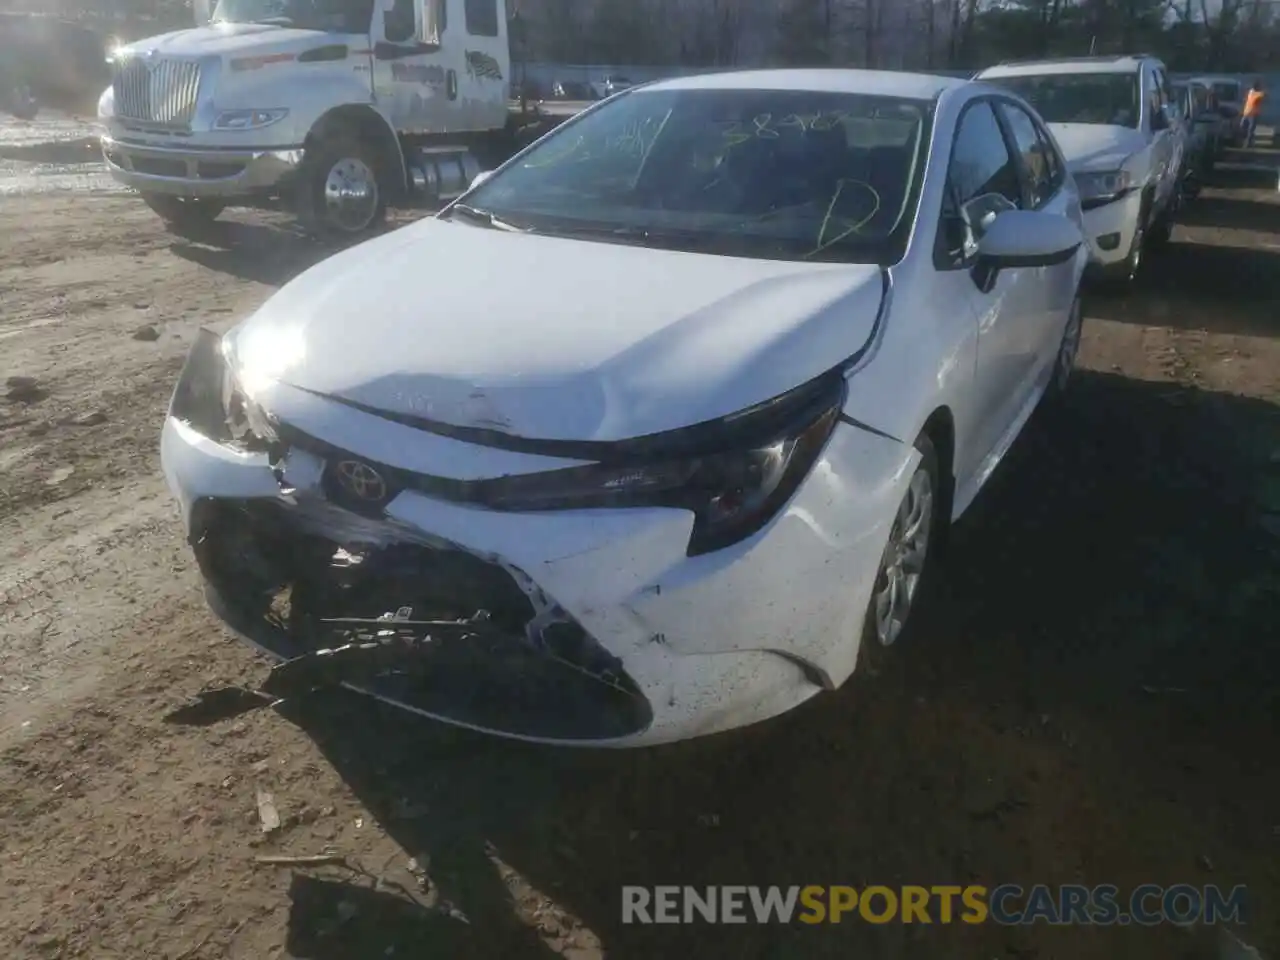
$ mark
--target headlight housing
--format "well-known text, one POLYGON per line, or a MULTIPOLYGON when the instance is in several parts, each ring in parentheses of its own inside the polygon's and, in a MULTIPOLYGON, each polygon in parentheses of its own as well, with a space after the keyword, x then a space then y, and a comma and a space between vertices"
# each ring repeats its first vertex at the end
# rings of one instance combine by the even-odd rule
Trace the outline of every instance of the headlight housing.
POLYGON ((1120 199, 1133 191, 1138 185, 1129 170, 1122 168, 1115 170, 1077 173, 1074 178, 1081 197, 1081 204, 1085 210, 1105 205, 1120 199))
POLYGON ((249 398, 236 379, 232 357, 225 338, 206 328, 201 328, 181 372, 171 399, 169 413, 202 435, 218 443, 246 450, 265 451, 276 439, 274 426, 259 406, 249 398))
POLYGON ((252 130, 264 128, 283 120, 288 114, 289 110, 281 107, 271 109, 244 109, 226 110, 219 113, 216 118, 214 124, 215 129, 222 130, 252 130))
POLYGON ((468 498, 495 510, 530 511, 620 507, 663 506, 690 510, 696 519, 686 554, 693 556, 719 550, 745 539, 762 529, 790 499, 817 461, 837 423, 846 391, 843 377, 834 377, 803 387, 813 395, 785 424, 774 425, 757 440, 730 449, 648 463, 602 464, 476 482, 468 498))

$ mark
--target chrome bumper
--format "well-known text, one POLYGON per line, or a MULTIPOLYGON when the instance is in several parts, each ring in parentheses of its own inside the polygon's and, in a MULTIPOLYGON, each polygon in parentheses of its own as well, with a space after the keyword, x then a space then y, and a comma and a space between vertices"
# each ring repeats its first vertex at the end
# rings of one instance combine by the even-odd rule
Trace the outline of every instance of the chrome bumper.
POLYGON ((279 150, 238 150, 159 146, 115 139, 104 135, 101 141, 104 159, 113 178, 123 185, 142 191, 194 197, 216 197, 231 198, 272 193, 288 180, 303 160, 302 147, 279 150))

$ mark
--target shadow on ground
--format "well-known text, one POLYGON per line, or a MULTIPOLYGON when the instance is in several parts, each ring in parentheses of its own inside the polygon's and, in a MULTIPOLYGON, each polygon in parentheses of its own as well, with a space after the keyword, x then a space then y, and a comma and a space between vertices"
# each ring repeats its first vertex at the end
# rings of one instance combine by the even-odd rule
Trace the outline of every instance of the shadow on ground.
POLYGON ((273 286, 280 286, 308 268, 336 252, 338 248, 310 240, 292 225, 271 225, 243 222, 227 218, 183 231, 170 246, 171 252, 176 256, 214 271, 273 286))
MULTIPOLYGON (((564 751, 512 744, 460 733, 345 695, 304 700, 292 713, 403 850, 427 869, 434 904, 361 882, 299 876, 291 892, 290 949, 312 958, 430 956, 520 959, 556 956, 625 958, 1078 957, 1174 958, 1212 955, 1209 931, 886 924, 849 919, 837 926, 633 926, 620 922, 620 887, 625 884, 855 884, 1144 883, 1247 884, 1260 901, 1276 899, 1274 798, 1280 789, 1277 681, 1280 659, 1271 630, 1280 595, 1276 542, 1264 529, 1256 492, 1274 466, 1278 408, 1262 402, 1082 372, 1065 409, 1038 417, 957 531, 942 593, 914 645, 893 652, 879 676, 858 675, 845 687, 769 724, 689 743, 631 752, 564 751), (406 802, 428 812, 402 817, 406 802)), ((1254 917, 1247 938, 1265 951, 1280 950, 1280 924, 1275 913, 1254 917)))
POLYGON ((1277 249, 1280 249, 1280 204, 1265 203, 1236 196, 1213 195, 1201 197, 1187 204, 1178 212, 1179 225, 1220 229, 1259 232, 1266 239, 1277 238, 1277 249))
MULTIPOLYGON (((1132 293, 1116 295, 1099 294, 1090 298, 1089 316, 1120 322, 1177 329, 1272 337, 1280 333, 1280 203, 1272 203, 1255 193, 1255 199, 1214 189, 1187 204, 1179 213, 1173 241, 1161 249, 1151 251, 1132 293), (1253 233, 1242 238, 1236 231, 1253 233)), ((1225 171, 1218 174, 1219 184, 1238 185, 1245 174, 1225 171)))

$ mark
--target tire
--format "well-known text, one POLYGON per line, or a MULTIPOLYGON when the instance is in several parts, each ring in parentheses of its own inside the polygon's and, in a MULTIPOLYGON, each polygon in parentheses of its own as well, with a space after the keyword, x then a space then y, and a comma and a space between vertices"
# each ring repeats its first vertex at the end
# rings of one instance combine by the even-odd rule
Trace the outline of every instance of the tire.
POLYGON ((381 172, 383 165, 375 147, 348 133, 340 133, 321 140, 316 146, 307 148, 297 184, 296 209, 299 220, 307 232, 324 239, 349 240, 375 232, 385 224, 387 209, 387 185, 381 172))
POLYGON ((1183 201, 1183 186, 1180 182, 1175 188, 1174 196, 1170 198, 1168 205, 1151 226, 1147 234, 1147 241, 1148 249, 1156 251, 1162 250, 1167 247, 1171 240, 1177 214, 1183 201))
POLYGON ((871 597, 863 619, 858 659, 859 668, 876 669, 890 647, 910 636, 919 620, 919 609, 928 602, 944 522, 939 508, 945 501, 937 454, 931 439, 923 432, 913 444, 921 456, 903 499, 896 512, 889 538, 878 567, 871 597), (917 513, 920 528, 908 543, 904 541, 903 527, 927 490, 922 516, 917 513), (905 605, 898 608, 898 616, 893 616, 893 598, 902 599, 902 590, 907 590, 905 605), (906 579, 899 579, 898 593, 892 591, 891 581, 895 576, 916 578, 908 587, 906 579), (912 542, 917 560, 910 568, 904 562, 912 555, 903 550, 912 550, 912 542), (890 615, 885 617, 886 601, 890 615))
POLYGON ((225 204, 217 200, 179 197, 161 194, 142 193, 143 200, 164 222, 171 231, 180 234, 198 233, 201 229, 207 229, 225 209, 225 204))
POLYGON ((1073 303, 1054 364, 1054 370, 1044 395, 1046 400, 1052 404, 1058 402, 1068 390, 1071 377, 1075 367, 1082 335, 1083 313, 1081 298, 1078 293, 1073 303))

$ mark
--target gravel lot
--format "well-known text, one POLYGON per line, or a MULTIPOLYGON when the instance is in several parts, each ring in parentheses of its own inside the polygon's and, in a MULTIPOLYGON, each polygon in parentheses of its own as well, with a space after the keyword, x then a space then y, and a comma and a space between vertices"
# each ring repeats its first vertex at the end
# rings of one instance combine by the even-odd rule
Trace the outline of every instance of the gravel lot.
POLYGON ((1067 410, 1037 418, 957 533, 946 589, 923 641, 892 656, 884 669, 771 724, 690 744, 631 753, 563 752, 498 743, 391 713, 352 696, 318 697, 284 715, 264 710, 205 726, 166 721, 173 708, 203 688, 256 681, 265 667, 207 614, 158 466, 157 435, 174 376, 199 325, 229 326, 320 254, 270 215, 240 215, 207 244, 175 240, 136 199, 104 195, 0 196, 0 843, 0 952, 9 957, 180 958, 246 957, 653 958, 1168 958, 1212 955, 1213 930, 972 926, 628 927, 619 922, 622 883, 1213 883, 1250 886, 1257 907, 1243 936, 1266 952, 1280 952, 1280 796, 1276 613, 1280 604, 1280 195, 1244 185, 1238 172, 1195 205, 1136 296, 1092 303, 1080 374, 1067 410), (256 865, 255 856, 339 853, 348 864, 309 868, 256 865), (271 793, 283 826, 268 837, 259 829, 258 791, 271 793))

